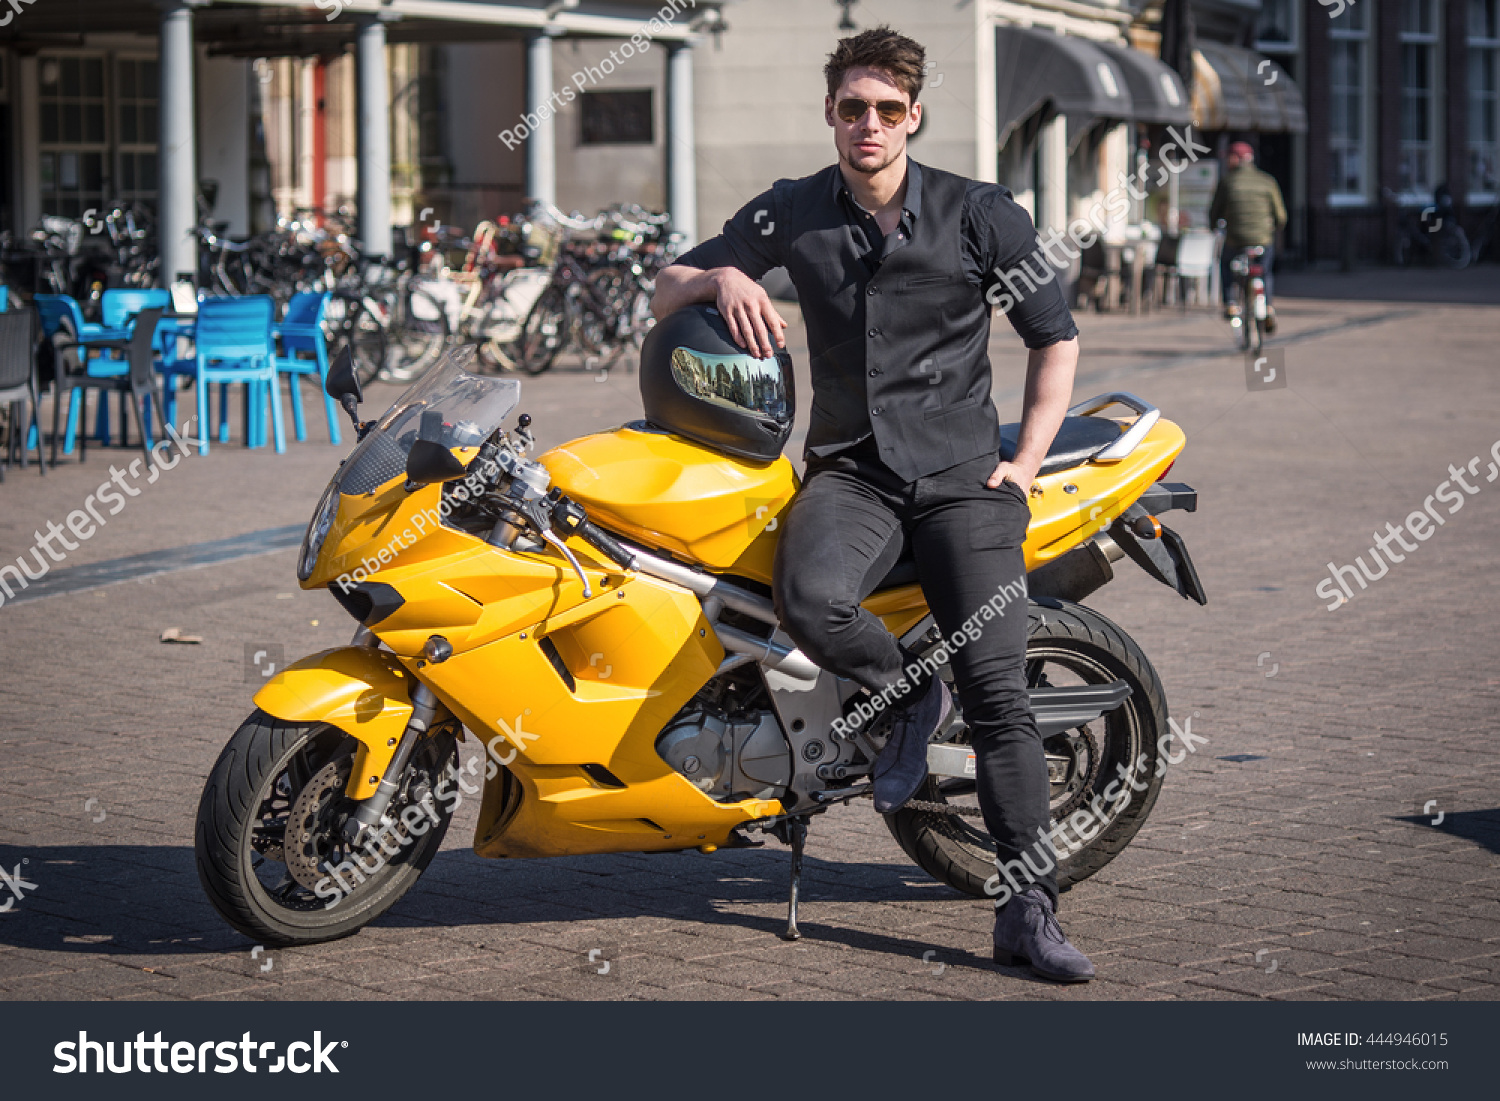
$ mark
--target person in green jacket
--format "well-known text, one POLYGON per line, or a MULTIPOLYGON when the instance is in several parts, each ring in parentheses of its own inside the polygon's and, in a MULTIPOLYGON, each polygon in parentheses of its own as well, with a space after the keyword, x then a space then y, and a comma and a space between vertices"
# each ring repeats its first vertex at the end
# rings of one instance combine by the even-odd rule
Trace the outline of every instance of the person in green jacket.
POLYGON ((1226 240, 1221 259, 1221 285, 1226 319, 1236 316, 1239 306, 1231 301, 1232 275, 1229 267, 1232 259, 1247 247, 1263 246, 1264 284, 1268 310, 1265 332, 1274 332, 1276 325, 1272 303, 1272 269, 1276 233, 1287 223, 1287 216, 1281 192, 1274 177, 1254 166, 1254 150, 1247 142, 1235 142, 1229 146, 1225 172, 1216 189, 1210 208, 1210 223, 1216 225, 1222 218, 1226 223, 1226 240))

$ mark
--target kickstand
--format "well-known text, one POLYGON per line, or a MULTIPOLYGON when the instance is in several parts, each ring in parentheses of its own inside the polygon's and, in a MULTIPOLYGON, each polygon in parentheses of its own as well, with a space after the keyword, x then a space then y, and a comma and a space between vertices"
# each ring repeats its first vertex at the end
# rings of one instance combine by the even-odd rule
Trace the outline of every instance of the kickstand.
POLYGON ((785 820, 780 831, 791 848, 790 881, 788 915, 788 922, 786 930, 778 936, 785 941, 795 941, 800 939, 800 933, 797 926, 797 912, 803 856, 807 831, 806 818, 796 817, 785 820))

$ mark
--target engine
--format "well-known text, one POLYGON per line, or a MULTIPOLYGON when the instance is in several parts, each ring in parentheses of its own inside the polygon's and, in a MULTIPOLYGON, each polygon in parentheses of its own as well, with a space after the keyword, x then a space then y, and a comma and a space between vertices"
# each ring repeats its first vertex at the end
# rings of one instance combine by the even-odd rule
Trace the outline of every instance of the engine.
POLYGON ((775 714, 768 710, 752 710, 730 713, 706 703, 693 701, 663 730, 656 742, 657 751, 664 760, 706 794, 721 802, 733 802, 748 798, 774 799, 784 794, 792 780, 792 755, 775 714))

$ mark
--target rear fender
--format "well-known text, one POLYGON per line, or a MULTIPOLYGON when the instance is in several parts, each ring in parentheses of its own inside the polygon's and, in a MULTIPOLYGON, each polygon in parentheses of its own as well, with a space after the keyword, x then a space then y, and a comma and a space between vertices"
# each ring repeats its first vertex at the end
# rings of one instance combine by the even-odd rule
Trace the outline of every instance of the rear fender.
MULTIPOLYGON (((351 646, 322 651, 301 659, 270 680, 256 694, 253 701, 262 710, 281 720, 299 723, 328 723, 359 741, 355 764, 346 792, 351 799, 362 800, 374 794, 380 777, 388 766, 413 711, 410 697, 416 681, 393 653, 369 647, 351 646)), ((441 706, 434 726, 448 715, 441 706)))

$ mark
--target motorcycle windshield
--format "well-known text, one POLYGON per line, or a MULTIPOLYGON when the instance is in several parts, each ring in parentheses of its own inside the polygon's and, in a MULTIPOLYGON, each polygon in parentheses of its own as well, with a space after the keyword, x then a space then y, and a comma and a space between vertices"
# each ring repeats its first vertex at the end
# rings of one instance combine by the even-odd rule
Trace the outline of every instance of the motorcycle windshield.
POLYGON ((466 463, 519 402, 521 382, 469 373, 478 351, 471 346, 449 353, 391 406, 351 455, 334 479, 334 484, 343 495, 372 494, 393 479, 405 476, 408 453, 418 439, 428 440, 454 451, 466 463))

